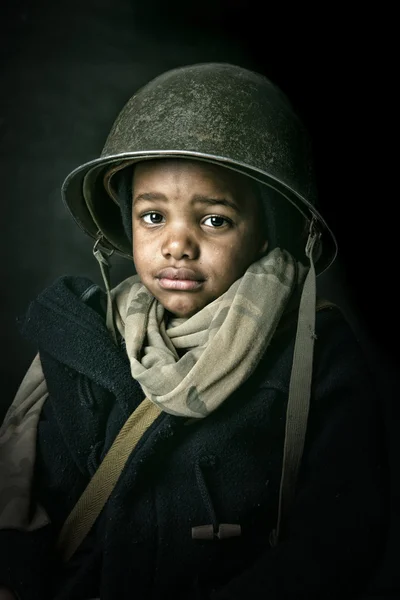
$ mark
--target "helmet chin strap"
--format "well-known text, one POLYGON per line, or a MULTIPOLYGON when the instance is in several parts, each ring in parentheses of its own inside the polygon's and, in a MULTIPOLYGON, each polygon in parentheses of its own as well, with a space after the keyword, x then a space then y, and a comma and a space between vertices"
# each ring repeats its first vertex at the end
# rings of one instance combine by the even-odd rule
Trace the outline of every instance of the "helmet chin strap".
POLYGON ((315 227, 316 220, 312 217, 305 252, 310 262, 310 267, 304 282, 299 307, 297 328, 292 366, 286 415, 286 423, 282 470, 280 488, 277 524, 276 529, 271 532, 270 539, 271 546, 276 546, 280 535, 281 523, 294 499, 297 480, 303 453, 310 403, 312 375, 314 342, 316 338, 315 329, 316 301, 316 274, 314 264, 314 251, 321 235, 315 227))
POLYGON ((111 294, 110 277, 110 268, 109 259, 115 250, 107 250, 103 247, 99 248, 103 237, 99 231, 98 236, 93 248, 93 253, 99 264, 107 296, 106 326, 109 331, 114 342, 117 346, 117 336, 113 310, 113 306, 111 294))

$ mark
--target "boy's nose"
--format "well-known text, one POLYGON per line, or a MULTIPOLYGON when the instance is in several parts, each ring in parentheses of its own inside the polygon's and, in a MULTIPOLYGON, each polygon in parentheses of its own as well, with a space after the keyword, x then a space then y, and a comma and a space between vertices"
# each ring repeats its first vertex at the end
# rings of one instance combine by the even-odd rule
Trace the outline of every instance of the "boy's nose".
POLYGON ((198 244, 195 238, 187 227, 183 227, 178 229, 180 230, 169 231, 166 236, 163 242, 161 251, 163 256, 166 258, 170 257, 176 260, 180 260, 184 258, 191 260, 197 258, 199 253, 199 249, 198 244))

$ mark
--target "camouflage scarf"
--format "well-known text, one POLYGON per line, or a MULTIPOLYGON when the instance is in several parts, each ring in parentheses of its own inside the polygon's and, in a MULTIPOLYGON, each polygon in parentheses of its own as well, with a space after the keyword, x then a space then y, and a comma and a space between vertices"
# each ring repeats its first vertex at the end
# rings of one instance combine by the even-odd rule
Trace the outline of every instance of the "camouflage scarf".
MULTIPOLYGON (((127 279, 113 290, 116 307, 116 323, 125 340, 133 377, 138 380, 148 398, 171 414, 201 418, 214 410, 251 375, 269 343, 283 313, 295 300, 307 270, 286 251, 275 249, 265 257, 251 265, 243 276, 232 285, 227 292, 189 319, 173 319, 165 326, 164 309, 150 294, 136 276, 127 279), (179 350, 187 350, 180 358, 179 350)), ((50 522, 45 511, 40 505, 32 506, 31 490, 35 459, 37 428, 41 410, 48 394, 39 356, 33 362, 22 383, 0 429, 0 530, 9 528, 32 531, 50 522)))
POLYGON ((266 256, 251 265, 244 274, 221 296, 188 319, 173 319, 166 325, 163 306, 153 297, 137 276, 129 277, 115 289, 113 295, 116 307, 116 324, 125 341, 133 378, 139 382, 146 396, 164 411, 174 415, 196 418, 203 418, 213 411, 243 383, 253 372, 270 341, 293 292, 305 273, 288 252, 275 248, 266 256), (183 355, 179 356, 179 350, 186 350, 183 355))

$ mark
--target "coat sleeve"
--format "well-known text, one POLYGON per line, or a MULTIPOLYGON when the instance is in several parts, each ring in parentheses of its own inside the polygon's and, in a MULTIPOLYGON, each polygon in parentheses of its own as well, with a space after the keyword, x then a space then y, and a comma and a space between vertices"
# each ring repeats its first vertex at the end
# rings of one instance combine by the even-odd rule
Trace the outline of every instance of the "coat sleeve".
POLYGON ((50 579, 50 574, 54 574, 56 567, 54 555, 54 530, 43 507, 32 502, 32 494, 36 449, 36 439, 39 417, 48 394, 39 356, 37 355, 28 370, 6 415, 0 430, 0 585, 10 589, 20 600, 35 598, 45 599, 47 595, 46 589, 50 579))
POLYGON ((271 600, 357 598, 371 577, 383 550, 387 512, 384 479, 384 458, 380 409, 372 378, 353 332, 338 311, 325 311, 317 324, 317 340, 315 349, 312 399, 305 447, 296 497, 284 524, 280 541, 275 548, 268 548, 255 564, 221 589, 214 591, 211 600, 246 600, 263 596, 271 600))

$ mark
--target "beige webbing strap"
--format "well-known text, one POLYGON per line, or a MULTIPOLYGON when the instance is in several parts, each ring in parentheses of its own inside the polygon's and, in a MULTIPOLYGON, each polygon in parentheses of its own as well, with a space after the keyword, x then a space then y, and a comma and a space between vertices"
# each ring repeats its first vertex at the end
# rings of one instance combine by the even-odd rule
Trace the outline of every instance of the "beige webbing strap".
POLYGON ((313 259, 313 250, 319 235, 315 230, 312 220, 306 248, 306 254, 310 261, 310 267, 304 283, 299 308, 299 313, 289 389, 289 394, 286 415, 286 423, 282 471, 280 487, 277 524, 276 529, 271 532, 270 543, 273 547, 277 545, 280 532, 281 522, 294 497, 304 446, 310 402, 314 343, 315 335, 316 289, 316 276, 313 259))
POLYGON ((86 536, 96 520, 111 494, 130 455, 145 432, 160 414, 162 410, 146 398, 129 417, 123 426, 103 460, 65 522, 59 536, 57 544, 64 561, 68 561, 86 536))

